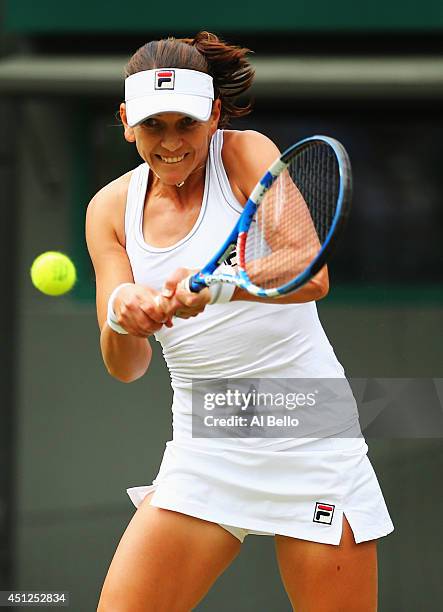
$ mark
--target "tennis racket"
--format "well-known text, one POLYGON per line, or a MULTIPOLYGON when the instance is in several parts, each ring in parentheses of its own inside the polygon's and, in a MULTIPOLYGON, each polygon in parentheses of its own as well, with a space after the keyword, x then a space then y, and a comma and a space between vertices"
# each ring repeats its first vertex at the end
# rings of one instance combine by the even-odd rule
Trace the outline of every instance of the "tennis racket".
POLYGON ((188 279, 189 291, 198 292, 214 283, 231 283, 259 297, 276 297, 296 291, 316 275, 328 260, 343 228, 350 209, 352 190, 352 177, 349 157, 343 145, 333 138, 317 135, 305 139, 289 147, 269 168, 252 192, 239 219, 228 238, 212 258, 201 270, 188 279), (232 255, 235 250, 238 264, 227 273, 224 264, 232 255))

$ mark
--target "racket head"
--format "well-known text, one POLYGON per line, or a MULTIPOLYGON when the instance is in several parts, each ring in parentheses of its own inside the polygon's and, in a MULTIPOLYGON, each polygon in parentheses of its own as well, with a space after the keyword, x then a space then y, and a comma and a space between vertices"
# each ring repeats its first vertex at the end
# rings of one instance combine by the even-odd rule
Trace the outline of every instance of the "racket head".
POLYGON ((258 297, 275 297, 293 292, 300 288, 317 274, 331 255, 348 217, 352 198, 352 174, 349 156, 341 143, 330 137, 318 135, 303 140, 288 148, 270 168, 253 191, 246 205, 238 226, 237 254, 239 285, 258 297))
POLYGON ((285 150, 262 177, 252 192, 237 223, 219 250, 200 272, 192 276, 189 281, 189 289, 195 293, 216 282, 232 283, 259 297, 276 297, 298 290, 318 273, 332 253, 348 217, 352 198, 352 175, 349 157, 343 145, 335 139, 327 136, 317 135, 302 140, 285 150), (220 267, 229 257, 235 248, 237 252, 237 265, 234 274, 228 274, 220 267), (264 264, 268 255, 275 257, 274 265, 264 264), (301 256, 303 239, 305 243, 305 262, 301 256), (284 196, 285 191, 291 194, 286 207, 284 196), (274 223, 268 223, 269 210, 274 218, 274 223), (277 236, 286 233, 286 244, 277 236), (254 264, 259 273, 254 273, 254 264), (286 249, 286 256, 280 256, 286 249))

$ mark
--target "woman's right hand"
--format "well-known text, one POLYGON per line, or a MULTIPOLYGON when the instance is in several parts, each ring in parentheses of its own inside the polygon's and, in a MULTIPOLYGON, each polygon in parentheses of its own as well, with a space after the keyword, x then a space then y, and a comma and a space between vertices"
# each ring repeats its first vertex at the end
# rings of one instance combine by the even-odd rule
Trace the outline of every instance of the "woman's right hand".
POLYGON ((145 286, 137 284, 133 284, 121 288, 116 295, 113 305, 118 324, 122 326, 129 334, 138 337, 146 338, 161 329, 163 325, 169 327, 173 326, 172 320, 163 307, 159 292, 145 286))

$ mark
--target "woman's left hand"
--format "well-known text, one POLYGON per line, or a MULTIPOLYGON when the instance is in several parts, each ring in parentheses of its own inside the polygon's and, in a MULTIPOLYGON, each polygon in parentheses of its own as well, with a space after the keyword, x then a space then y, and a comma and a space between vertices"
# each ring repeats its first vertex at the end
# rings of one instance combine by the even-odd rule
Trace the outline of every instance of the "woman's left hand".
POLYGON ((183 280, 199 270, 179 268, 166 280, 162 289, 161 293, 163 301, 163 307, 167 312, 170 317, 174 316, 185 319, 196 316, 204 311, 205 307, 210 302, 211 296, 208 287, 197 293, 189 292, 184 286, 183 280))

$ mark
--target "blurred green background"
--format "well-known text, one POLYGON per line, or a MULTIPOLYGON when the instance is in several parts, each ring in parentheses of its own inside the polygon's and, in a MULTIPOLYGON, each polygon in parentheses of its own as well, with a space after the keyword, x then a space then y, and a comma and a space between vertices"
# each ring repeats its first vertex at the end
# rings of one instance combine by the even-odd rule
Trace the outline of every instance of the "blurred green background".
MULTIPOLYGON (((109 378, 101 361, 94 300, 94 277, 84 241, 85 208, 97 189, 140 163, 134 147, 125 142, 115 114, 123 94, 123 67, 130 55, 145 41, 169 35, 191 36, 200 29, 212 30, 234 43, 253 48, 256 69, 255 112, 231 127, 259 129, 274 139, 280 148, 316 132, 339 138, 350 152, 354 170, 355 198, 349 227, 330 268, 331 293, 319 306, 320 318, 349 377, 441 377, 442 368, 443 190, 441 163, 443 152, 443 5, 438 0, 354 2, 283 2, 275 7, 263 1, 219 4, 171 2, 166 6, 138 1, 119 2, 3 0, 0 4, 0 103, 3 137, 0 141, 2 212, 0 247, 5 265, 1 305, 0 502, 0 589, 69 589, 72 611, 94 611, 112 554, 134 510, 125 488, 150 483, 157 473, 166 441, 172 437, 169 380, 156 342, 154 362, 145 378, 128 386, 109 378), (61 250, 73 256, 81 278, 74 291, 64 298, 49 299, 32 288, 28 271, 34 257, 45 250, 61 250)), ((380 612, 433 612, 441 609, 441 575, 443 443, 438 439, 368 440, 371 456, 397 531, 379 542, 380 612)), ((197 610, 205 611, 288 612, 291 608, 279 579, 271 538, 248 536, 242 552, 197 610)))

